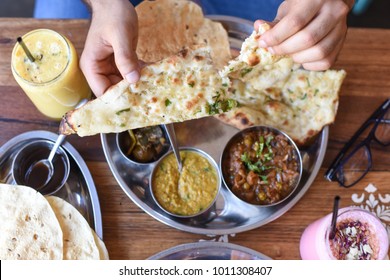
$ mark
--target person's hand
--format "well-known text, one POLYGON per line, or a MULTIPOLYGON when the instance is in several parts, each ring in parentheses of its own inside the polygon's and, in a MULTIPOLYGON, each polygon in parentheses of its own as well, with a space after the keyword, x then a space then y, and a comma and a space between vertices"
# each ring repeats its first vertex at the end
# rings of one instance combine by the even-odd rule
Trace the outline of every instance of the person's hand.
MULTIPOLYGON (((341 49, 344 42, 347 30, 347 14, 352 7, 355 0, 285 0, 279 8, 271 29, 263 34, 259 40, 260 47, 267 47, 271 52, 281 55, 290 55, 296 63, 300 63, 305 68, 309 70, 324 70, 329 69, 336 59, 338 54, 341 49)), ((264 21, 258 20, 254 25, 256 29, 264 21)))
POLYGON ((85 45, 80 61, 80 66, 92 90, 96 96, 102 95, 111 85, 115 84, 124 79, 131 83, 137 82, 139 78, 139 66, 137 57, 135 52, 137 43, 138 33, 138 19, 134 8, 128 0, 116 0, 112 1, 100 0, 89 0, 92 11, 92 19, 85 45))

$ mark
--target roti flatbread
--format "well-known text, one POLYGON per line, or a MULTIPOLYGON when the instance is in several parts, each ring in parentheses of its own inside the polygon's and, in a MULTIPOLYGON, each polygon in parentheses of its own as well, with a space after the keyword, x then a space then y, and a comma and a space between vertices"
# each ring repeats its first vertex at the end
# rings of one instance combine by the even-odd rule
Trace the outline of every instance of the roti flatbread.
POLYGON ((104 242, 102 241, 93 229, 91 229, 95 242, 96 245, 99 251, 99 256, 100 260, 109 260, 109 254, 104 242))
POLYGON ((220 115, 216 117, 226 123, 242 129, 255 125, 267 125, 275 127, 287 133, 297 144, 301 146, 308 142, 311 138, 320 132, 324 126, 334 122, 338 106, 338 94, 342 83, 346 74, 344 70, 329 70, 322 72, 310 71, 299 69, 293 71, 287 78, 284 83, 261 91, 256 90, 249 84, 237 80, 232 82, 232 86, 234 94, 234 98, 240 103, 240 107, 220 115))
POLYGON ((14 185, 0 184, 0 260, 12 259, 37 260, 58 259, 62 259, 63 245, 61 228, 52 209, 46 199, 40 193, 29 187, 14 185))
POLYGON ((230 57, 230 49, 227 32, 220 23, 209 20, 204 17, 201 7, 191 1, 177 0, 157 0, 155 1, 143 1, 135 8, 138 16, 138 42, 136 52, 139 59, 145 62, 150 63, 156 62, 175 54, 184 48, 196 45, 208 45, 211 49, 211 56, 217 68, 225 66, 230 57))
POLYGON ((54 196, 48 196, 46 198, 53 210, 58 220, 63 232, 63 259, 68 260, 75 260, 100 259, 99 249, 97 247, 93 233, 88 223, 75 207, 62 199, 54 196))
POLYGON ((221 23, 215 22, 209 19, 205 18, 202 25, 194 36, 193 41, 195 45, 200 45, 204 44, 210 47, 211 52, 210 54, 213 61, 214 66, 218 69, 222 69, 228 62, 231 58, 230 45, 228 39, 228 35, 221 23))
POLYGON ((209 116, 224 112, 234 107, 237 104, 226 96, 230 80, 221 78, 214 66, 210 57, 210 47, 200 47, 196 49, 184 49, 178 54, 165 59, 160 62, 143 67, 141 73, 140 81, 135 84, 129 84, 123 81, 112 87, 103 95, 96 99, 89 102, 81 108, 73 110, 65 114, 60 126, 60 132, 64 134, 76 133, 80 136, 93 135, 99 133, 119 132, 136 128, 177 122, 209 116))
POLYGON ((156 1, 144 1, 135 7, 138 17, 138 36, 137 51, 138 58, 146 62, 154 62, 159 61, 178 52, 185 47, 188 46, 195 34, 203 24, 203 14, 201 8, 191 1, 173 0, 158 0, 156 1))

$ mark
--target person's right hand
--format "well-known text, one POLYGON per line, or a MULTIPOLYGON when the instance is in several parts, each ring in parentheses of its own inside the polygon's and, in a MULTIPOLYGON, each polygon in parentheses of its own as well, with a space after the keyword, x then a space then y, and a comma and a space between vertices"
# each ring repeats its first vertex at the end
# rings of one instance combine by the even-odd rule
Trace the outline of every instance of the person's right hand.
POLYGON ((111 86, 125 78, 130 84, 139 81, 139 66, 137 56, 135 52, 137 44, 138 32, 138 19, 134 8, 128 0, 115 0, 111 1, 101 0, 89 0, 92 11, 92 19, 85 45, 80 61, 80 66, 92 90, 96 96, 100 96, 111 86))
MULTIPOLYGON (((285 0, 279 7, 275 20, 272 24, 272 28, 264 33, 261 37, 259 43, 260 47, 267 47, 270 52, 279 55, 290 55, 295 62, 301 64, 305 69, 318 71, 329 69, 336 59, 338 54, 342 48, 347 31, 347 16, 355 1, 351 0, 285 0)), ((255 22, 255 28, 264 21, 259 20, 255 22)))

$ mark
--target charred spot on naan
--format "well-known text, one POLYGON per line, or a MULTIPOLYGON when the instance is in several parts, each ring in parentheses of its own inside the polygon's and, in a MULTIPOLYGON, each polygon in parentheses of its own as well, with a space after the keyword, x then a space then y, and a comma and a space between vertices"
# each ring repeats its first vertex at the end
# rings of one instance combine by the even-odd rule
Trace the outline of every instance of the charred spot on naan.
POLYGON ((197 107, 203 103, 204 103, 204 95, 201 91, 200 93, 196 94, 193 98, 188 101, 185 106, 187 110, 192 110, 197 107))
POLYGON ((249 66, 254 66, 260 63, 260 57, 256 55, 253 54, 248 57, 248 62, 249 66))
POLYGON ((254 125, 253 123, 249 121, 249 120, 245 115, 245 114, 238 112, 240 113, 235 114, 234 118, 239 121, 240 121, 241 125, 246 126, 250 126, 254 125))

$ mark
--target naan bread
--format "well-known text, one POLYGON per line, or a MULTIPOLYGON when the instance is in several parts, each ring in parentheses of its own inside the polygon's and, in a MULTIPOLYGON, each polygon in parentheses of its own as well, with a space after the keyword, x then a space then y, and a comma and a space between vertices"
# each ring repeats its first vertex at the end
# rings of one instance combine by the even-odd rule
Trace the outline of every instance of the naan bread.
POLYGON ((263 90, 281 81, 285 80, 293 68, 297 69, 300 65, 295 65, 292 58, 273 54, 267 50, 269 49, 259 47, 258 40, 264 32, 270 29, 270 27, 266 22, 260 25, 258 30, 254 30, 250 36, 243 42, 239 56, 229 62, 220 73, 222 77, 228 77, 232 79, 237 79, 248 84, 256 90, 263 90))
POLYGON ((40 193, 29 187, 24 186, 0 184, 0 260, 13 259, 45 260, 50 259, 62 259, 63 246, 62 233, 59 223, 52 209, 46 199, 40 193))
POLYGON ((203 44, 211 47, 211 55, 215 66, 219 69, 223 67, 231 59, 229 42, 227 32, 220 23, 212 21, 204 17, 201 7, 191 1, 177 0, 157 0, 155 1, 143 1, 135 8, 138 16, 138 42, 136 52, 139 59, 145 62, 150 63, 156 62, 175 54, 184 48, 203 44))
POLYGON ((64 134, 76 133, 80 136, 86 136, 101 133, 119 132, 140 127, 179 122, 191 119, 195 119, 221 113, 230 109, 236 105, 234 101, 227 98, 227 90, 229 86, 229 80, 221 78, 215 68, 209 55, 210 49, 206 47, 201 47, 193 50, 185 49, 178 54, 165 59, 160 62, 142 68, 140 81, 135 84, 129 84, 123 81, 112 87, 103 95, 96 99, 89 102, 81 108, 73 110, 65 114, 60 126, 60 132, 64 134))
POLYGON ((308 142, 311 138, 320 132, 324 126, 334 122, 338 106, 338 93, 346 74, 344 70, 329 70, 322 72, 310 71, 299 69, 291 73, 283 84, 260 91, 253 89, 250 84, 236 80, 232 82, 232 90, 235 98, 241 106, 216 117, 226 123, 241 129, 256 125, 267 125, 275 127, 285 132, 299 145, 303 145, 308 142))
POLYGON ((333 122, 337 113, 338 101, 338 94, 342 83, 345 77, 345 71, 330 70, 322 72, 308 71, 301 69, 299 64, 295 64, 291 57, 271 54, 266 48, 259 47, 258 40, 264 32, 271 28, 265 22, 244 41, 239 55, 226 66, 220 73, 224 77, 230 78, 231 84, 229 91, 233 94, 232 98, 239 103, 239 107, 216 117, 226 123, 241 129, 256 125, 267 125, 275 127, 285 132, 299 145, 303 145, 321 131, 323 127, 333 122))
POLYGON ((60 224, 63 234, 63 259, 68 260, 75 260, 100 259, 99 250, 95 242, 93 232, 88 223, 76 208, 61 198, 53 196, 48 196, 46 198, 53 210, 60 224))

